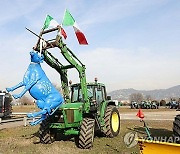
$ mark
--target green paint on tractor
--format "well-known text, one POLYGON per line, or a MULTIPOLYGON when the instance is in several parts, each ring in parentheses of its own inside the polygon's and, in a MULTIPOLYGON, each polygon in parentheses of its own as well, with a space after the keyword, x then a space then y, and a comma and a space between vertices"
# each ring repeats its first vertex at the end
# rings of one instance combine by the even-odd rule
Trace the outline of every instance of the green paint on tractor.
MULTIPOLYGON (((77 142, 78 147, 84 149, 90 149, 93 145, 94 136, 95 132, 99 132, 103 134, 108 137, 114 137, 118 135, 120 130, 120 117, 118 108, 115 102, 109 99, 108 98, 105 85, 101 83, 98 83, 96 78, 95 82, 87 83, 86 79, 85 66, 67 46, 63 42, 61 36, 57 35, 55 39, 49 40, 46 46, 42 48, 42 52, 45 61, 49 66, 53 68, 60 74, 60 78, 62 87, 62 92, 65 102, 54 114, 50 116, 46 119, 40 124, 39 133, 41 143, 52 143, 55 137, 58 133, 66 135, 72 135, 77 142), (79 76, 79 83, 75 84, 70 84, 67 73, 72 67, 78 72, 79 76), (48 49, 53 49, 51 48, 56 48, 60 49, 60 53, 68 63, 68 65, 64 65, 55 57, 52 54, 48 49), (118 128, 114 131, 113 128, 118 128)), ((40 52, 40 39, 46 34, 57 31, 58 32, 60 31, 60 27, 47 30, 42 30, 39 35, 37 43, 33 49, 40 52)))

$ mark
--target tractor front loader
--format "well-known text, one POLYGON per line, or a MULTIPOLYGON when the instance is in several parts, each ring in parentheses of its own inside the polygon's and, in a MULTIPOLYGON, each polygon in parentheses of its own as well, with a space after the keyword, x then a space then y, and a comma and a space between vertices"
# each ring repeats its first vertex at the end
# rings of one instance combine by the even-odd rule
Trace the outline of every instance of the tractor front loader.
MULTIPOLYGON (((120 115, 118 109, 113 101, 108 99, 105 85, 97 82, 97 80, 91 83, 87 83, 86 80, 85 67, 82 63, 68 47, 63 42, 61 36, 57 34, 56 39, 47 40, 46 45, 42 47, 42 54, 44 55, 44 59, 46 63, 57 71, 60 75, 61 83, 62 87, 62 91, 65 102, 62 106, 40 124, 39 133, 40 141, 45 144, 52 143, 55 138, 57 134, 62 134, 66 136, 74 136, 77 144, 79 148, 86 149, 93 147, 94 133, 99 132, 108 137, 114 137, 118 135, 120 130, 120 115), (67 71, 73 68, 77 70, 79 74, 80 83, 72 84, 68 81, 67 71), (55 57, 47 49, 58 48, 60 49, 60 54, 66 59, 69 64, 68 65, 64 65, 55 57)), ((60 32, 60 27, 49 29, 50 30, 41 31, 37 43, 33 49, 40 52, 40 39, 46 34, 53 32, 60 32)))

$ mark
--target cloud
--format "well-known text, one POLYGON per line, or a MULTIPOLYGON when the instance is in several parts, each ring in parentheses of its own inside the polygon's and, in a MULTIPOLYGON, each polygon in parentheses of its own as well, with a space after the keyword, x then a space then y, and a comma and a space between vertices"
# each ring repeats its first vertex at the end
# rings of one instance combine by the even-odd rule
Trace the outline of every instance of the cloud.
POLYGON ((112 1, 109 0, 104 3, 102 1, 97 1, 93 3, 94 5, 94 7, 92 7, 86 11, 82 10, 87 13, 82 14, 85 15, 81 24, 82 25, 87 25, 101 23, 106 23, 110 22, 117 21, 126 17, 133 16, 137 16, 135 15, 145 12, 143 13, 147 13, 152 7, 156 7, 156 8, 168 2, 167 0, 158 0, 160 1, 154 0, 149 1, 141 0, 116 0, 112 2, 112 1))
MULTIPOLYGON (((83 0, 77 1, 67 1, 63 2, 59 1, 54 2, 39 0, 31 0, 27 1, 17 0, 12 1, 0 1, 1 8, 0 33, 0 44, 1 48, 0 65, 3 66, 0 71, 0 85, 2 88, 8 85, 13 85, 21 81, 29 63, 29 52, 38 39, 24 29, 25 25, 37 33, 39 32, 47 13, 51 15, 60 22, 65 8, 68 8, 82 29, 86 29, 85 34, 89 34, 89 46, 83 47, 78 45, 73 29, 67 28, 68 36, 68 40, 65 41, 72 50, 83 62, 87 67, 86 71, 88 81, 93 81, 94 77, 98 77, 100 82, 106 83, 109 91, 121 88, 130 88, 145 89, 166 88, 178 84, 180 80, 179 78, 180 74, 176 67, 180 64, 178 57, 180 56, 179 51, 180 47, 177 42, 179 42, 178 31, 178 10, 172 2, 168 6, 169 0, 153 0, 149 1, 141 0, 116 0, 112 1, 108 0, 106 2, 102 1, 88 1, 83 0), (124 26, 120 27, 122 20, 125 20, 124 26), (22 17, 24 22, 19 22, 22 17), (147 19, 144 13, 149 15, 147 19), (140 15, 142 18, 135 18, 140 15), (112 31, 107 32, 110 28, 112 31)), ((60 83, 59 74, 46 64, 41 64, 52 82, 60 83)), ((69 78, 75 82, 79 82, 77 71, 73 70, 69 74, 69 78)), ((59 51, 51 52, 59 58, 59 51)), ((64 62, 63 57, 59 60, 64 62)))
POLYGON ((29 13, 33 12, 36 9, 42 4, 43 0, 30 0, 26 1, 20 0, 14 0, 12 1, 0 1, 0 5, 1 7, 0 12, 1 16, 0 25, 1 26, 5 24, 14 19, 24 16, 29 13))
POLYGON ((85 64, 87 69, 86 71, 89 82, 90 81, 94 80, 94 77, 98 77, 100 82, 103 82, 107 84, 110 90, 124 88, 128 88, 147 89, 166 88, 173 85, 178 84, 179 79, 177 78, 180 74, 176 69, 175 66, 180 65, 180 62, 174 57, 169 57, 169 54, 164 53, 164 55, 159 54, 154 54, 150 49, 143 47, 139 47, 134 51, 127 49, 103 48, 98 48, 94 50, 85 52, 81 52, 78 56, 85 64))

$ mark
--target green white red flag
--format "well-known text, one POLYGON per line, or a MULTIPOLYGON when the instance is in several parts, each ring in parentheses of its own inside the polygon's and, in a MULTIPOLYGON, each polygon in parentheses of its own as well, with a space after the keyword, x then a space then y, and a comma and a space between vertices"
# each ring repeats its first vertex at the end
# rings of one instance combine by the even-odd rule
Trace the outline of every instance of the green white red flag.
POLYGON ((57 21, 55 20, 54 19, 54 18, 49 15, 47 15, 44 23, 43 29, 47 29, 51 27, 52 28, 54 28, 58 26, 59 25, 57 21))
MULTIPOLYGON (((43 30, 50 28, 55 28, 60 25, 59 24, 55 19, 54 21, 54 18, 49 15, 47 15, 44 23, 43 30)), ((60 33, 66 40, 67 36, 66 33, 62 27, 60 27, 60 33)))
POLYGON ((63 19, 62 25, 65 26, 73 26, 76 36, 78 40, 79 44, 83 45, 87 45, 88 43, 85 36, 78 26, 75 20, 67 9, 66 8, 65 13, 63 19))

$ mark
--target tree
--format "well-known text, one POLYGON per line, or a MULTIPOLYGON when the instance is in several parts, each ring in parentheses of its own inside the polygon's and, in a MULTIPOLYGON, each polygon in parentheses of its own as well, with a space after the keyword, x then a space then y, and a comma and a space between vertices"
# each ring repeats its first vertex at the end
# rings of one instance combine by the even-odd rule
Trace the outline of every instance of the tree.
POLYGON ((24 95, 23 97, 18 100, 18 102, 22 103, 20 104, 23 105, 33 105, 34 104, 33 100, 28 97, 24 95))
POLYGON ((151 95, 146 95, 146 100, 148 101, 152 100, 152 99, 151 95))
POLYGON ((166 101, 165 100, 161 100, 160 102, 160 106, 166 106, 166 101))
POLYGON ((143 101, 143 95, 140 93, 134 93, 130 95, 130 101, 140 102, 143 101))

